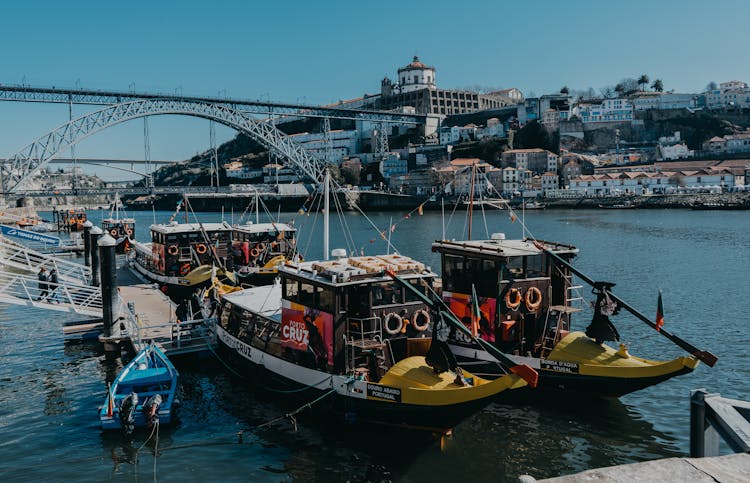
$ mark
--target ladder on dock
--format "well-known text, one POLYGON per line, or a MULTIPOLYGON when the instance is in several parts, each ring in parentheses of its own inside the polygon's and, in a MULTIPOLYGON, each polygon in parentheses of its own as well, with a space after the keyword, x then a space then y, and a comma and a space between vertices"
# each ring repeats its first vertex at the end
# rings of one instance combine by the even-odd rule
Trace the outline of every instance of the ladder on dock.
POLYGON ((34 273, 38 272, 41 267, 45 268, 49 271, 54 268, 57 269, 59 281, 70 284, 86 285, 91 278, 91 268, 70 261, 58 259, 52 255, 39 252, 1 236, 0 237, 0 264, 16 269, 34 273))
POLYGON ((99 287, 94 287, 72 283, 55 283, 47 282, 47 290, 40 289, 38 277, 0 271, 0 303, 35 307, 48 310, 71 313, 93 317, 102 317, 102 299, 99 287))

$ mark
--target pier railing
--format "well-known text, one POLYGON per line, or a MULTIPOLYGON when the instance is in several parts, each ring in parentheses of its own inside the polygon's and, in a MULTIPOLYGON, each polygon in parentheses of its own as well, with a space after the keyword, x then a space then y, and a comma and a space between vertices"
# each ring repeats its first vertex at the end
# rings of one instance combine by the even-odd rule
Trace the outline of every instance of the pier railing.
POLYGON ((692 457, 719 456, 719 437, 735 452, 750 453, 750 402, 724 398, 717 393, 707 393, 705 389, 698 389, 691 392, 690 429, 690 453, 692 457))
POLYGON ((38 272, 41 267, 44 267, 49 273, 53 268, 57 270, 59 280, 71 284, 85 285, 91 278, 91 268, 69 261, 63 260, 56 258, 52 255, 42 253, 29 248, 0 236, 0 263, 13 268, 30 272, 38 272))
POLYGON ((36 276, 0 272, 0 303, 31 306, 50 310, 74 313, 94 317, 102 317, 102 301, 99 287, 93 287, 75 284, 45 282, 41 286, 36 276))

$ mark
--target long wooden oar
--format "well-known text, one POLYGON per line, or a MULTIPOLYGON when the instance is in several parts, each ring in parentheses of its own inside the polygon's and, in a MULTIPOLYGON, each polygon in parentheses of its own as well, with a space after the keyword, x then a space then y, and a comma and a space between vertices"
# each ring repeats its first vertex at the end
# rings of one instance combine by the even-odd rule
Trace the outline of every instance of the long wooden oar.
MULTIPOLYGON (((716 363, 719 357, 706 350, 701 350, 677 336, 662 328, 658 329, 656 323, 619 297, 607 289, 607 294, 621 306, 646 324, 655 329, 659 333, 712 368, 716 363)), ((548 254, 559 263, 565 266, 585 282, 593 287, 595 283, 595 281, 574 267, 568 262, 550 250, 540 243, 535 243, 536 246, 548 254)))
POLYGON ((451 311, 445 302, 429 287, 428 288, 433 296, 432 299, 416 288, 410 283, 397 276, 395 272, 387 269, 386 273, 417 297, 424 303, 431 308, 437 311, 441 316, 458 330, 467 336, 472 339, 486 351, 496 358, 503 368, 519 376, 533 388, 537 387, 538 383, 538 373, 532 368, 525 364, 518 364, 494 346, 481 338, 474 337, 472 333, 451 311))

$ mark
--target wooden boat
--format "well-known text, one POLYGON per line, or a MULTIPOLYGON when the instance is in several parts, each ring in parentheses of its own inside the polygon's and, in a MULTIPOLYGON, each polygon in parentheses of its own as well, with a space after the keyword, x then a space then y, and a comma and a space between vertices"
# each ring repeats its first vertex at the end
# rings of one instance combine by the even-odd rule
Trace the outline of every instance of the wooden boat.
POLYGON ((272 283, 278 273, 279 266, 292 259, 296 254, 296 228, 284 223, 252 223, 233 226, 232 233, 232 251, 234 268, 240 282, 253 285, 263 285, 272 283))
POLYGON ((129 435, 135 428, 150 427, 154 424, 170 424, 174 417, 174 407, 178 376, 178 372, 163 352, 156 345, 149 345, 142 350, 124 367, 110 387, 99 414, 102 429, 107 430, 119 429, 129 435))
POLYGON ((112 205, 109 218, 102 219, 102 229, 116 240, 116 249, 117 253, 126 253, 130 251, 132 247, 132 241, 134 241, 136 236, 135 229, 135 219, 126 216, 118 195, 115 195, 115 199, 112 205))
POLYGON ((134 266, 138 271, 149 279, 169 287, 178 287, 191 289, 202 284, 210 283, 215 264, 224 274, 232 271, 226 264, 231 262, 230 252, 232 227, 226 223, 189 223, 179 224, 175 222, 169 224, 159 224, 151 225, 151 242, 145 243, 132 241, 135 252, 134 266))
POLYGON ((546 205, 542 203, 535 201, 531 201, 524 203, 523 208, 523 209, 528 210, 542 210, 546 208, 546 205))
POLYGON ((74 232, 83 230, 83 225, 87 220, 87 215, 85 209, 80 209, 58 210, 53 210, 53 219, 57 226, 58 231, 65 231, 74 232))
POLYGON ((324 396, 318 404, 346 419, 434 431, 445 431, 487 403, 491 397, 506 390, 524 386, 526 382, 514 373, 490 380, 464 372, 463 377, 451 371, 436 372, 434 361, 428 364, 431 346, 440 346, 428 334, 432 327, 431 316, 424 303, 385 273, 388 269, 416 287, 431 285, 436 275, 421 263, 400 255, 341 258, 333 261, 288 263, 279 268, 280 283, 223 294, 217 327, 218 353, 224 362, 238 372, 268 388, 309 401, 324 396))
POLYGON ((690 208, 693 210, 744 210, 750 208, 739 202, 725 201, 708 201, 704 202, 696 201, 690 204, 690 208))
MULTIPOLYGON (((612 284, 583 279, 592 285, 597 296, 594 319, 584 333, 571 330, 571 315, 581 310, 575 304, 583 299, 576 292, 582 288, 573 284, 573 274, 586 277, 571 266, 570 261, 579 253, 576 247, 552 242, 535 242, 531 240, 506 240, 502 235, 489 240, 465 241, 436 241, 431 250, 440 253, 442 264, 442 297, 452 312, 468 326, 476 324, 479 336, 516 362, 526 364, 539 371, 539 387, 617 397, 692 371, 702 359, 712 365, 716 359, 712 354, 697 349, 662 329, 661 333, 688 350, 693 354, 668 361, 653 361, 630 355, 623 344, 616 350, 602 342, 620 338, 607 316, 624 307, 635 314, 634 309, 611 293, 612 284), (473 304, 478 305, 480 315, 472 317, 473 304)), ((496 357, 478 347, 475 342, 458 333, 450 340, 450 346, 460 363, 483 375, 497 373, 496 357)), ((638 313, 640 320, 649 320, 638 313)))

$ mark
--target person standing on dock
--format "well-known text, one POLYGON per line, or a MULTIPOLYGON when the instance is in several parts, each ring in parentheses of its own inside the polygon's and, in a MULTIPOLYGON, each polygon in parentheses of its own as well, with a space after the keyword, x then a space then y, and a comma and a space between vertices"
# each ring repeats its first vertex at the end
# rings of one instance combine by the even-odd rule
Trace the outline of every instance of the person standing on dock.
POLYGON ((50 272, 48 280, 49 280, 48 286, 50 291, 49 300, 54 303, 59 303, 58 297, 57 293, 59 280, 58 273, 56 268, 52 268, 50 272))
POLYGON ((38 273, 38 283, 39 295, 37 298, 38 301, 46 297, 48 293, 48 282, 47 284, 48 279, 45 267, 41 267, 38 273))

